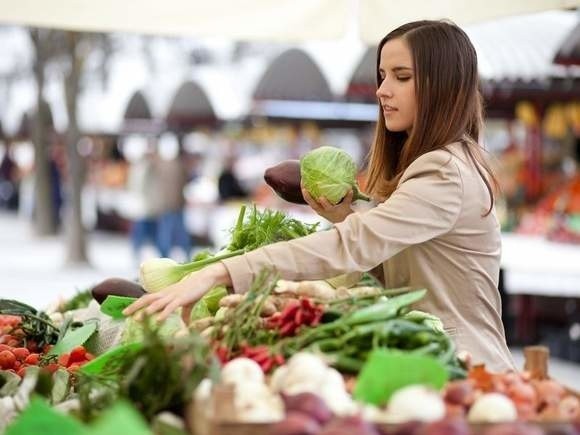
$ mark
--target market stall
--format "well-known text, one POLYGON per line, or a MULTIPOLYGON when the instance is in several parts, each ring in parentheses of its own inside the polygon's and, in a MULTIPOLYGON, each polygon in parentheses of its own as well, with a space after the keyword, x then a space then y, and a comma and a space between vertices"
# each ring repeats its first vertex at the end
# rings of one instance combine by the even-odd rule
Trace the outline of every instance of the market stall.
POLYGON ((246 294, 228 294, 224 287, 216 287, 194 305, 187 326, 177 313, 161 324, 148 317, 125 317, 122 310, 144 294, 155 292, 212 263, 279 240, 289 240, 317 231, 317 225, 305 224, 276 211, 242 208, 227 247, 217 254, 201 253, 190 263, 180 264, 168 259, 153 259, 143 263, 139 282, 111 278, 46 313, 16 301, 0 300, 0 423, 8 435, 38 433, 49 424, 60 434, 112 433, 121 426, 127 433, 264 434, 348 434, 514 433, 518 434, 577 433, 580 416, 579 394, 548 378, 548 355, 545 349, 527 349, 525 371, 494 373, 457 348, 438 317, 411 307, 425 297, 426 289, 401 288, 385 289, 370 275, 299 282, 280 280, 273 271, 263 270, 246 294))

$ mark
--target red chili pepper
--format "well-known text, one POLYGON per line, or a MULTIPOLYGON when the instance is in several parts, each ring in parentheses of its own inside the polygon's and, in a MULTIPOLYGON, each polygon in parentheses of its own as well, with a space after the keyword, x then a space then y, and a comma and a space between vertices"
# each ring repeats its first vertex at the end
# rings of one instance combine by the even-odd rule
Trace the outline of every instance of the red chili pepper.
POLYGON ((224 346, 217 346, 215 350, 215 353, 221 363, 226 363, 229 359, 229 353, 228 349, 224 346))
POLYGON ((310 325, 314 326, 317 325, 320 321, 324 313, 322 312, 324 311, 320 311, 316 313, 314 318, 310 325))
POLYGON ((249 347, 248 347, 244 355, 248 357, 248 358, 252 358, 260 354, 265 353, 269 353, 269 349, 268 347, 264 345, 259 345, 261 346, 249 347))
POLYGON ((302 307, 305 309, 307 309, 311 310, 315 308, 315 306, 312 301, 308 298, 301 298, 300 302, 302 307))
POLYGON ((281 314, 280 322, 284 323, 289 319, 293 318, 297 310, 299 309, 300 305, 298 301, 292 301, 286 306, 281 314))
POLYGON ((262 353, 252 358, 252 360, 261 365, 266 361, 271 358, 270 354, 262 353))
POLYGON ((298 325, 302 325, 304 322, 303 318, 304 314, 304 310, 303 309, 299 309, 296 313, 294 318, 294 322, 298 325))
POLYGON ((303 313, 302 320, 302 324, 311 325, 311 323, 315 317, 315 313, 311 311, 306 311, 304 312, 303 313))
POLYGON ((283 337, 289 336, 293 335, 296 329, 296 325, 292 322, 289 322, 285 324, 280 328, 280 335, 283 337))
POLYGON ((270 371, 274 363, 273 358, 269 358, 260 365, 261 367, 263 372, 266 373, 270 371))

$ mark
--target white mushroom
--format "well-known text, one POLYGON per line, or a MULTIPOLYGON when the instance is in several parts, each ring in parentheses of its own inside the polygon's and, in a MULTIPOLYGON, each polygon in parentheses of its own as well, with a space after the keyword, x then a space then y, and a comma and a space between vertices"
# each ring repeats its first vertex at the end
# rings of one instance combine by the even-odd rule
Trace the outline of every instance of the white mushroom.
POLYGON ((227 384, 239 385, 240 384, 253 383, 264 384, 264 375, 262 370, 256 362, 248 358, 236 358, 224 365, 221 374, 221 379, 222 383, 227 384))
POLYGON ((402 388, 394 393, 389 402, 387 415, 391 422, 403 422, 412 420, 416 420, 426 422, 436 421, 444 417, 445 413, 445 405, 439 393, 422 385, 412 385, 402 388))
POLYGON ((468 414, 468 421, 471 423, 488 423, 509 422, 517 420, 517 410, 511 399, 504 395, 499 393, 487 393, 479 397, 472 406, 468 414))

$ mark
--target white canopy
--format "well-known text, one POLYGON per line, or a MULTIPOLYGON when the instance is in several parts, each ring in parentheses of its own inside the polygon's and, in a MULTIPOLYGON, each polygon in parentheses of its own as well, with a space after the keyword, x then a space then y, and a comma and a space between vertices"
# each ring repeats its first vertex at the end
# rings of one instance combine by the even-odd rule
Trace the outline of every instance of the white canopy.
POLYGON ((580 6, 580 0, 407 0, 403 2, 396 0, 165 0, 57 0, 53 1, 37 0, 20 0, 4 4, 0 10, 0 22, 24 25, 86 31, 119 31, 166 35, 217 36, 245 40, 291 41, 339 38, 353 25, 358 27, 362 41, 374 45, 390 30, 404 22, 422 19, 449 18, 462 25, 504 16, 580 6))

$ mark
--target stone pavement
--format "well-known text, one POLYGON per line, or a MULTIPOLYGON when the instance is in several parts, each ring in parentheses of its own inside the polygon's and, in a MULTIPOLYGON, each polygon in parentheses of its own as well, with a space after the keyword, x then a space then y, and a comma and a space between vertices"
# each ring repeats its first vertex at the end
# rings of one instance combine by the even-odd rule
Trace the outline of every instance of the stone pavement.
POLYGON ((89 258, 92 266, 74 267, 65 267, 65 243, 62 235, 40 238, 34 236, 30 224, 13 214, 0 212, 0 297, 17 299, 42 309, 60 297, 69 297, 77 291, 88 287, 106 278, 114 276, 132 279, 138 275, 138 266, 132 255, 128 238, 122 235, 114 235, 103 233, 94 233, 89 236, 89 258))

